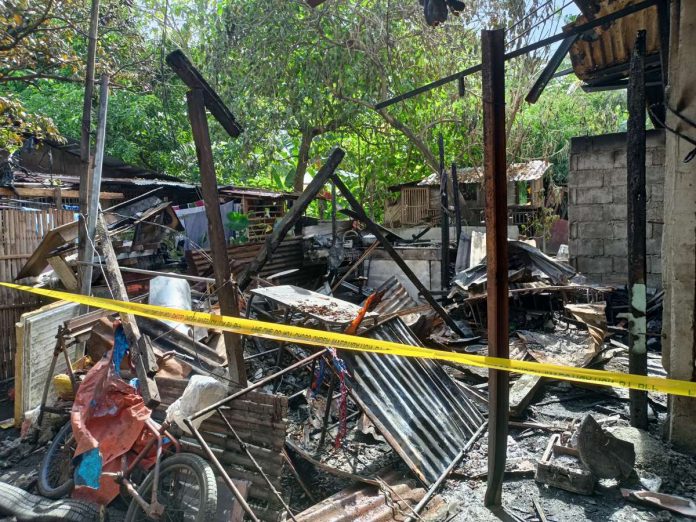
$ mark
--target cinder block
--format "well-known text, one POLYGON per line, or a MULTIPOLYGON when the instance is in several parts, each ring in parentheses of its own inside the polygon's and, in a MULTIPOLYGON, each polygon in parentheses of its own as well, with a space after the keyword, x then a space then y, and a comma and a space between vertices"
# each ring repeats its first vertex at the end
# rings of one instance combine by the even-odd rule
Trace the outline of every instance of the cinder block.
POLYGON ((612 239, 627 239, 627 225, 625 221, 623 223, 619 222, 611 224, 612 230, 612 239))
POLYGON ((627 155, 625 150, 615 150, 613 154, 614 158, 613 167, 616 169, 625 169, 627 165, 627 155))
POLYGON ((647 273, 647 286, 650 288, 656 288, 660 289, 663 288, 662 274, 655 274, 647 273))
POLYGON ((664 184, 655 183, 648 186, 649 188, 649 195, 650 193, 649 199, 656 201, 663 201, 664 197, 664 184))
POLYGON ((625 180, 622 188, 619 184, 615 184, 612 192, 612 202, 615 204, 627 204, 627 190, 621 190, 626 188, 625 180))
POLYGON ((657 221, 661 221, 664 216, 664 204, 657 202, 653 202, 649 201, 646 210, 646 217, 649 222, 657 221))
POLYGON ((609 256, 627 256, 627 241, 620 239, 606 239, 603 246, 604 255, 609 256))
POLYGON ((604 221, 605 211, 605 206, 601 205, 580 205, 576 204, 576 205, 569 206, 568 212, 570 221, 582 223, 587 222, 600 222, 604 221))
POLYGON ((574 255, 579 256, 600 256, 604 255, 604 251, 603 246, 604 240, 600 239, 585 239, 575 241, 574 255))
POLYGON ((604 186, 614 188, 623 186, 624 188, 627 184, 627 173, 625 169, 611 169, 613 170, 606 171, 604 175, 604 186))
POLYGON ((613 222, 622 220, 625 221, 627 220, 627 212, 628 212, 626 203, 613 203, 604 207, 604 212, 606 219, 613 222))
POLYGON ((577 189, 575 188, 569 188, 569 203, 570 205, 577 204, 577 189))
POLYGON ((616 256, 611 258, 612 262, 613 272, 621 274, 627 274, 628 270, 628 260, 626 256, 620 257, 616 256))
POLYGON ((612 202, 612 191, 604 188, 587 188, 583 189, 577 189, 576 203, 580 204, 606 204, 612 202))
POLYGON ((661 240, 663 233, 663 224, 661 223, 651 222, 653 223, 648 223, 648 225, 650 229, 650 237, 661 240))
POLYGON ((646 253, 649 255, 656 255, 661 256, 661 251, 662 237, 658 238, 646 238, 646 253))
POLYGON ((595 257, 581 256, 577 256, 577 269, 584 274, 602 274, 611 272, 613 266, 611 258, 600 256, 595 257))
POLYGON ((662 274, 662 259, 660 255, 648 255, 647 262, 647 269, 649 273, 658 274, 662 274))
POLYGON ((578 238, 585 240, 588 239, 603 239, 612 238, 612 225, 604 222, 600 222, 596 223, 578 223, 578 238))
POLYGON ((623 274, 614 272, 611 273, 607 274, 606 273, 603 279, 602 283, 608 286, 622 286, 626 285, 627 281, 627 274, 623 274))
MULTIPOLYGON (((575 171, 579 170, 578 169, 578 162, 579 154, 575 153, 571 153, 569 159, 569 170, 571 174, 575 171)), ((569 176, 569 186, 570 184, 570 180, 571 176, 569 176)))
POLYGON ((569 225, 569 239, 574 239, 578 238, 578 223, 571 220, 571 221, 569 225))
POLYGON ((600 187, 604 186, 604 178, 603 171, 597 170, 579 170, 575 171, 570 171, 568 178, 568 183, 570 187, 582 188, 583 187, 600 187))
POLYGON ((600 152, 595 152, 579 155, 577 165, 578 170, 586 170, 609 169, 613 168, 614 164, 614 156, 613 151, 602 151, 600 152))
POLYGON ((652 159, 651 165, 655 166, 664 166, 666 162, 666 158, 664 146, 659 148, 652 149, 651 159, 652 159))
POLYGON ((664 185, 665 173, 665 166, 651 166, 646 169, 646 181, 647 185, 651 186, 654 184, 660 184, 664 185))

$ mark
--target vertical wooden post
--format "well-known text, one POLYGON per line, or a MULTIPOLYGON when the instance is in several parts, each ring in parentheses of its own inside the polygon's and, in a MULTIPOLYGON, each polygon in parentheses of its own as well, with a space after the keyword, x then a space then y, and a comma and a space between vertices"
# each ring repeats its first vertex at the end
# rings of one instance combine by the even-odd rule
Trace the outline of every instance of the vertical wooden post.
POLYGON ((455 163, 452 163, 451 170, 451 174, 453 190, 453 195, 454 201, 453 201, 455 213, 456 237, 456 243, 458 249, 461 236, 461 229, 462 225, 461 218, 460 195, 459 183, 457 169, 455 163))
MULTIPOLYGON (((239 313, 236 291, 227 254, 227 245, 220 210, 218 190, 203 91, 199 89, 193 89, 187 93, 188 113, 192 129, 200 171, 201 187, 208 223, 208 228, 214 273, 216 282, 216 292, 219 299, 221 314, 238 317, 239 313)), ((246 374, 240 335, 225 331, 224 335, 228 364, 229 377, 232 382, 242 387, 247 385, 246 374)))
MULTIPOLYGON (((494 357, 509 358, 508 331, 509 316, 508 305, 507 184, 506 161, 504 53, 504 30, 482 31, 482 75, 484 124, 484 171, 486 204, 485 211, 486 221, 488 354, 494 357)), ((486 506, 497 506, 501 505, 502 485, 505 468, 508 431, 509 385, 509 373, 490 369, 489 374, 489 431, 488 454, 488 482, 484 501, 486 506)))
POLYGON ((449 288, 449 249, 450 245, 449 230, 448 197, 448 179, 444 161, 444 142, 442 134, 439 134, 438 140, 439 158, 440 190, 441 220, 441 291, 446 292, 449 288))
MULTIPOLYGON (((79 197, 80 213, 78 217, 78 258, 82 261, 86 261, 86 251, 89 240, 86 228, 85 216, 88 212, 88 195, 91 191, 92 182, 90 164, 90 141, 92 100, 94 85, 94 75, 98 32, 100 0, 92 0, 87 52, 85 80, 85 89, 83 101, 83 109, 81 125, 80 157, 82 170, 79 188, 79 197)), ((80 264, 78 270, 80 281, 85 278, 84 271, 87 265, 80 264)))
MULTIPOLYGON (((647 300, 646 289, 646 128, 645 118, 646 106, 644 68, 646 31, 640 30, 637 35, 631 59, 627 97, 629 113, 627 127, 627 191, 628 213, 627 217, 628 235, 628 277, 630 316, 629 321, 629 373, 647 376, 646 311, 647 300)), ((648 429, 648 415, 647 391, 630 390, 630 409, 631 425, 641 429, 648 429)))
POLYGON ((97 127, 96 152, 89 190, 87 195, 85 216, 87 240, 81 250, 84 256, 80 261, 89 264, 81 265, 80 292, 84 295, 91 295, 91 282, 93 270, 94 250, 94 239, 96 235, 97 218, 99 209, 99 197, 100 193, 106 133, 106 121, 107 121, 109 77, 105 72, 101 77, 99 105, 99 113, 97 127))

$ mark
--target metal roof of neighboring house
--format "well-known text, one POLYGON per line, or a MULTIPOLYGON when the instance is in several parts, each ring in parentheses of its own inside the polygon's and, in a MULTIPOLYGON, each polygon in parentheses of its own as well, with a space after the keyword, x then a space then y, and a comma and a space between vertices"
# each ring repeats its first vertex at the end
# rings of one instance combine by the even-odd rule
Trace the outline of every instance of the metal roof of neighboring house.
MULTIPOLYGON (((508 181, 530 181, 542 178, 551 165, 548 161, 542 160, 533 160, 525 163, 517 163, 509 164, 507 169, 508 181)), ((483 167, 465 167, 457 169, 459 183, 479 183, 483 181, 483 167)), ((419 182, 410 182, 394 186, 399 187, 410 185, 421 186, 440 186, 440 177, 439 173, 433 173, 419 182)))

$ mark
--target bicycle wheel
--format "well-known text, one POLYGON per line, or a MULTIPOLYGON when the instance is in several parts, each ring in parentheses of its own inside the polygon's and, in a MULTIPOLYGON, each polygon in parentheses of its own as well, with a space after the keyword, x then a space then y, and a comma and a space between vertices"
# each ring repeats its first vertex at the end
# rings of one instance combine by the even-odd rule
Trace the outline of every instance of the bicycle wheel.
POLYGON ((54 438, 42 462, 37 481, 37 487, 40 494, 46 498, 57 499, 67 496, 72 490, 74 486, 73 474, 74 468, 72 461, 75 449, 75 440, 72 434, 71 422, 67 422, 58 432, 54 438))
MULTIPOLYGON (((199 456, 188 453, 180 453, 163 460, 160 466, 160 472, 157 496, 158 502, 164 506, 165 510, 162 516, 158 520, 175 522, 212 522, 215 518, 217 507, 217 486, 213 471, 209 464, 199 456)), ((142 509, 136 501, 132 500, 125 518, 126 522, 147 521, 153 520, 142 509)), ((152 470, 138 489, 139 494, 149 503, 151 498, 154 476, 154 470, 152 470)))

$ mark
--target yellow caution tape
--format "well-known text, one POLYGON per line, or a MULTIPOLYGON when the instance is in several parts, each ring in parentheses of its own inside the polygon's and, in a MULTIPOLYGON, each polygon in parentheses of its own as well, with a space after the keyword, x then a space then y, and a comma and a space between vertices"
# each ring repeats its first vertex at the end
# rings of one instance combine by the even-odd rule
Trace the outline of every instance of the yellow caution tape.
POLYGON ((528 374, 564 380, 685 396, 696 397, 696 382, 660 378, 526 361, 520 361, 484 356, 456 353, 368 338, 262 321, 181 310, 146 304, 126 302, 0 282, 0 285, 56 299, 72 302, 116 312, 204 327, 210 327, 247 335, 282 341, 321 346, 330 346, 343 349, 409 357, 416 357, 448 361, 471 366, 528 374))

